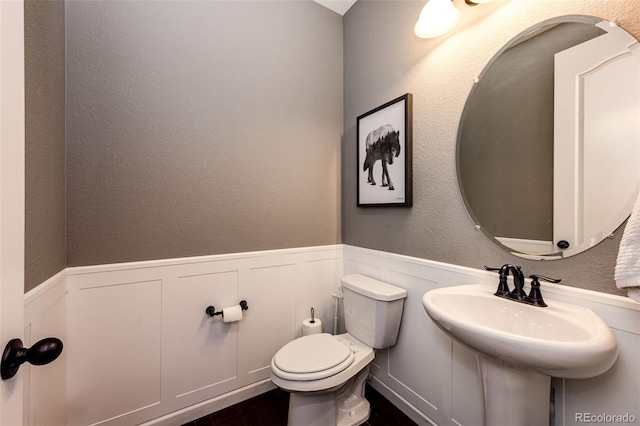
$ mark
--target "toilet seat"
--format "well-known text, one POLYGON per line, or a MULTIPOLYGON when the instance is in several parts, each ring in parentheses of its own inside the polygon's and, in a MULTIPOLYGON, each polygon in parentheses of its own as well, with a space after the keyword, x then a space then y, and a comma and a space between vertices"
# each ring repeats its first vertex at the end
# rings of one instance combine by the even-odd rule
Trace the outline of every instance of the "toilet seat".
MULTIPOLYGON (((303 374, 287 373, 276 366, 273 357, 271 361, 271 370, 270 375, 271 379, 277 386, 290 392, 320 392, 330 390, 342 386, 370 363, 374 359, 375 351, 370 347, 359 341, 348 333, 338 335, 330 336, 354 354, 353 360, 347 359, 345 363, 351 363, 345 368, 341 365, 336 366, 329 374, 339 371, 333 375, 319 374, 314 376, 314 373, 308 374, 303 374), (320 379, 315 377, 320 377, 326 375, 326 377, 320 379)), ((306 339, 311 336, 306 336, 298 339, 306 339)))
POLYGON ((322 333, 306 336, 293 340, 280 349, 272 359, 272 368, 281 379, 301 381, 319 380, 339 373, 351 365, 354 360, 354 351, 339 341, 333 336, 327 333, 322 333))

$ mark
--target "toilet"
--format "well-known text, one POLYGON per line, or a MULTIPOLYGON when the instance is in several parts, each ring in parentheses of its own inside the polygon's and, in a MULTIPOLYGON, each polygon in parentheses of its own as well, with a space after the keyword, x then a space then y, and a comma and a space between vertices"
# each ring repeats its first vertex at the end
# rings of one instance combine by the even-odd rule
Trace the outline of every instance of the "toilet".
POLYGON ((282 347, 273 357, 271 363, 271 379, 280 388, 290 392, 288 426, 341 426, 362 424, 369 418, 370 408, 369 403, 364 397, 364 386, 369 370, 369 364, 374 358, 374 351, 395 345, 401 320, 406 290, 359 274, 351 274, 342 277, 345 326, 347 333, 335 336, 325 333, 307 335, 294 340, 282 347))

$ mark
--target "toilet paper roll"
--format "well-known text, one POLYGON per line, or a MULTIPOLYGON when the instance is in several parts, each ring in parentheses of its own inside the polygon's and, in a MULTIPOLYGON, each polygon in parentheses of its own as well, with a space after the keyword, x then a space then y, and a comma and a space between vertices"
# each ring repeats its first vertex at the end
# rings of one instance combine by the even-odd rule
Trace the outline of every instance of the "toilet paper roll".
POLYGON ((312 334, 318 334, 323 332, 322 327, 322 321, 317 318, 314 319, 314 323, 311 323, 311 318, 308 318, 303 321, 302 326, 302 335, 304 336, 312 334))
POLYGON ((234 322, 242 320, 243 314, 242 308, 238 305, 233 305, 235 306, 226 307, 222 309, 222 313, 223 321, 226 323, 234 322))

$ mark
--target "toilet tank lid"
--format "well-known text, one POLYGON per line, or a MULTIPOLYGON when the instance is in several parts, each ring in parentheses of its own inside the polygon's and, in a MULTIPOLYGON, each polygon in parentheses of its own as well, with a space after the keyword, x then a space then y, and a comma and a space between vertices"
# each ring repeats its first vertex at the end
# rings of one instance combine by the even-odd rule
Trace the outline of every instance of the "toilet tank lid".
POLYGON ((385 301, 392 301, 408 297, 406 290, 377 280, 360 274, 350 274, 342 277, 342 285, 347 288, 353 291, 376 300, 385 301))

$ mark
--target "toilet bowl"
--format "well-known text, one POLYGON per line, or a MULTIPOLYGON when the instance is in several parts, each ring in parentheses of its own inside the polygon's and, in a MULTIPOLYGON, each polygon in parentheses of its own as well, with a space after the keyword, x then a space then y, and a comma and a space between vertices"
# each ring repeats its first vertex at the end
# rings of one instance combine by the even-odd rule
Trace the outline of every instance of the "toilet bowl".
POLYGON ((326 333, 307 335, 289 342, 274 355, 271 362, 271 380, 279 387, 290 392, 288 426, 348 426, 361 424, 369 418, 370 406, 364 395, 364 386, 369 370, 369 364, 374 358, 374 350, 385 348, 395 345, 399 330, 406 290, 379 281, 359 274, 343 276, 342 280, 346 333, 334 336, 326 333))
POLYGON ((271 360, 271 379, 279 387, 290 392, 288 425, 323 426, 335 425, 339 426, 358 425, 368 420, 370 410, 369 403, 364 397, 364 385, 368 374, 369 364, 374 358, 374 350, 356 339, 348 333, 335 336, 325 333, 300 337, 281 348, 271 360))

